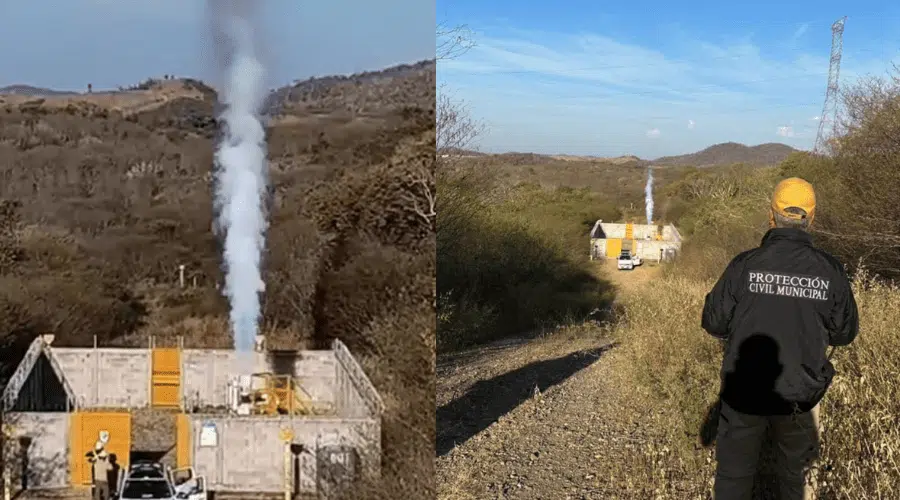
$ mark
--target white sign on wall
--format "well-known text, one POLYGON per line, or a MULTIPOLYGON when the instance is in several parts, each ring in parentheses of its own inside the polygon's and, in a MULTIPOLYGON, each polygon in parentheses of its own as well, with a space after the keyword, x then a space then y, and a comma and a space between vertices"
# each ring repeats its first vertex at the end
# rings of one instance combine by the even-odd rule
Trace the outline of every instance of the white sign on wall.
POLYGON ((213 447, 217 446, 217 429, 214 422, 207 422, 202 425, 200 432, 199 439, 201 447, 213 447))
POLYGON ((108 444, 110 436, 108 431, 102 429, 99 433, 99 441, 104 445, 108 444))

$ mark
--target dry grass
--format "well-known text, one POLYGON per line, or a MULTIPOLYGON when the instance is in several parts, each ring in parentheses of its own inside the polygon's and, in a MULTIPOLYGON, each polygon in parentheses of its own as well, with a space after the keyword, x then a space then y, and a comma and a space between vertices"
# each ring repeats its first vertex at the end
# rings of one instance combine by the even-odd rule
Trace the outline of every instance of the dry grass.
MULTIPOLYGON (((661 431, 656 440, 643 444, 640 455, 645 457, 647 466, 643 475, 635 480, 647 495, 660 495, 664 498, 707 498, 714 464, 711 450, 698 449, 698 431, 707 408, 717 395, 721 352, 719 343, 699 328, 699 316, 704 296, 714 282, 670 275, 656 286, 631 296, 625 304, 626 320, 613 334, 621 341, 622 356, 616 370, 634 383, 626 386, 631 401, 644 401, 647 406, 668 408, 667 421, 658 421, 649 426, 661 431), (659 452, 668 447, 669 453, 659 452)), ((825 498, 845 499, 868 498, 897 498, 900 494, 900 467, 896 454, 900 447, 900 432, 894 423, 894 416, 900 414, 900 388, 895 382, 900 368, 900 339, 896 334, 896 326, 900 320, 900 289, 875 282, 862 273, 855 280, 854 287, 861 314, 861 334, 851 346, 839 349, 833 358, 838 374, 822 405, 823 454, 812 478, 825 498)))
MULTIPOLYGON (((564 328, 543 339, 507 347, 491 347, 447 357, 439 367, 439 404, 447 406, 491 385, 493 397, 477 408, 489 407, 512 391, 520 391, 519 402, 490 425, 438 459, 439 497, 447 499, 503 498, 674 499, 709 500, 715 468, 714 452, 699 445, 699 428, 708 407, 717 394, 721 352, 719 343, 699 328, 699 309, 713 281, 670 274, 649 286, 634 286, 620 298, 624 316, 611 330, 589 325, 564 328), (548 386, 538 382, 543 392, 533 395, 529 370, 548 371, 548 365, 572 352, 602 345, 611 337, 619 345, 591 364, 548 386), (510 387, 509 382, 522 379, 520 387, 510 387)), ((823 499, 896 498, 900 490, 900 472, 895 455, 900 446, 900 432, 892 422, 899 411, 895 380, 900 361, 900 342, 893 327, 900 319, 900 291, 861 275, 853 282, 862 320, 860 337, 849 347, 841 348, 833 358, 838 374, 822 405, 822 455, 809 477, 823 499)), ((774 499, 772 461, 764 457, 756 499, 774 499)), ((472 425, 463 418, 440 424, 438 436, 459 435, 459 426, 472 425)))

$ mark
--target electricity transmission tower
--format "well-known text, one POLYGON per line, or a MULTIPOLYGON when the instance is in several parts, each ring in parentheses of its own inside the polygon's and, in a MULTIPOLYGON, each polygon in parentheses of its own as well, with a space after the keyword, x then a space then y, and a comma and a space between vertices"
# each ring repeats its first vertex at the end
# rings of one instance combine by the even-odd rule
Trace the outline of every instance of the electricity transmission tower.
POLYGON ((820 153, 825 141, 825 125, 826 121, 831 121, 831 133, 833 137, 837 130, 837 107, 836 102, 838 98, 840 65, 842 54, 844 25, 847 17, 845 16, 834 22, 831 28, 832 32, 832 41, 828 79, 823 110, 819 118, 818 129, 814 147, 814 153, 820 153))

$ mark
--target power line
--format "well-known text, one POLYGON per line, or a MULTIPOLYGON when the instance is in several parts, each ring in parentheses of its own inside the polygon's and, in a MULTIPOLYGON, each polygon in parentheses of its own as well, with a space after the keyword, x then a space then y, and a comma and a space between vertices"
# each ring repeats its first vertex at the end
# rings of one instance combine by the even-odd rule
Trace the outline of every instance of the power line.
POLYGON ((838 98, 840 65, 842 56, 843 44, 843 35, 845 23, 847 17, 845 16, 832 24, 832 40, 828 80, 823 108, 814 147, 815 152, 820 152, 825 138, 825 118, 831 118, 833 122, 833 129, 832 134, 836 136, 837 126, 837 112, 836 99, 838 98))
MULTIPOLYGON (((693 90, 682 91, 673 89, 640 91, 619 90, 604 92, 599 95, 556 95, 540 91, 540 97, 556 100, 574 100, 591 102, 618 97, 625 95, 650 96, 657 94, 669 97, 673 94, 683 96, 727 94, 733 91, 725 90, 719 92, 693 89, 712 89, 772 82, 794 80, 809 77, 819 77, 827 75, 827 72, 816 72, 814 73, 800 73, 789 76, 732 82, 723 84, 701 84, 689 87, 693 90)), ((479 85, 476 90, 508 90, 508 86, 498 85, 479 85)))
MULTIPOLYGON (((702 59, 675 59, 648 63, 620 65, 599 65, 577 68, 566 68, 563 72, 570 73, 617 69, 625 69, 684 64, 703 64, 713 61, 746 59, 755 56, 750 54, 734 54, 718 56, 706 57, 702 59)), ((509 65, 478 65, 483 71, 466 73, 470 76, 483 76, 547 73, 547 70, 528 69, 522 70, 506 69, 509 65)), ((881 48, 877 49, 857 48, 852 53, 860 53, 883 54, 884 52, 881 48)), ((441 64, 448 64, 438 62, 438 72, 441 64)), ((800 53, 799 48, 793 52, 800 53)), ((578 75, 568 75, 572 77, 578 75)))
MULTIPOLYGON (((816 101, 808 101, 810 102, 798 103, 769 104, 752 107, 722 110, 712 111, 702 111, 694 112, 687 110, 677 115, 659 115, 629 118, 628 123, 640 123, 644 124, 652 122, 660 123, 669 120, 680 120, 684 121, 713 116, 720 116, 773 110, 780 109, 796 109, 807 108, 814 109, 820 106, 820 102, 816 101)), ((572 113, 541 113, 535 118, 548 118, 553 117, 568 118, 572 117, 572 113)), ((773 124, 774 127, 779 124, 773 124)))

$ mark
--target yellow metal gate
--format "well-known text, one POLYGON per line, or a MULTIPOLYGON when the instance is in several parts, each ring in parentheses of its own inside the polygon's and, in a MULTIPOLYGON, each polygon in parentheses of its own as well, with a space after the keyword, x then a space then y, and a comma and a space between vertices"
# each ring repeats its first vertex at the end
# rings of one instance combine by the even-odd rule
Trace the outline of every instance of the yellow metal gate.
POLYGON ((152 348, 151 403, 153 407, 162 408, 180 408, 181 404, 181 351, 177 348, 152 348))
POLYGON ((192 451, 191 428, 190 420, 187 414, 181 413, 176 416, 176 464, 177 468, 184 468, 192 466, 192 451))
POLYGON ((127 468, 130 461, 132 416, 127 412, 75 412, 70 415, 70 462, 71 482, 73 486, 90 486, 92 482, 92 467, 86 456, 95 448, 102 432, 108 433, 109 438, 105 448, 119 467, 127 468))
POLYGON ((622 248, 622 239, 606 239, 606 256, 612 258, 618 257, 621 252, 622 248))

